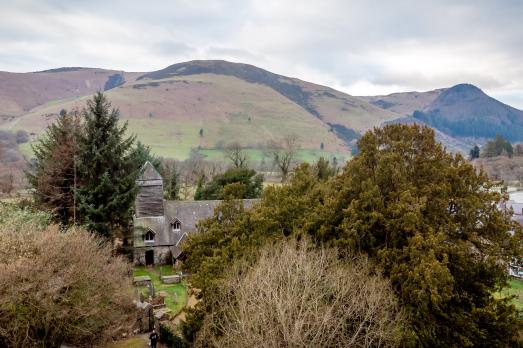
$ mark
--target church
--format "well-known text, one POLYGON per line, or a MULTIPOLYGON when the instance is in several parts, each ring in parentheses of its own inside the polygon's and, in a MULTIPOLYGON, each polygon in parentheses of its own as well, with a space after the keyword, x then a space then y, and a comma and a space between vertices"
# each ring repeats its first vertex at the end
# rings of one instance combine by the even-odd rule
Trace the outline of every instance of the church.
MULTIPOLYGON (((161 176, 150 162, 146 162, 142 168, 137 183, 139 190, 135 203, 135 214, 133 218, 133 257, 135 265, 146 265, 169 264, 173 263, 182 256, 181 246, 189 234, 197 232, 197 224, 200 220, 213 217, 215 208, 222 202, 218 200, 185 201, 177 200, 164 200, 163 195, 163 181, 161 176)), ((243 199, 244 207, 249 208, 259 200, 253 199, 243 199)))

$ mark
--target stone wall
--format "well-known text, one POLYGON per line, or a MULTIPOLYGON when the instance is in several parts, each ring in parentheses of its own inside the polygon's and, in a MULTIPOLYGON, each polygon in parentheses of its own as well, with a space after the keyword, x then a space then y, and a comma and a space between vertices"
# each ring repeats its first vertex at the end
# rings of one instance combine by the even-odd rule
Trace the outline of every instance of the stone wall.
POLYGON ((146 251, 153 250, 154 252, 154 265, 168 264, 172 263, 172 257, 171 252, 168 246, 152 246, 150 247, 146 247, 134 248, 134 253, 133 257, 135 265, 146 265, 146 261, 145 257, 146 251))

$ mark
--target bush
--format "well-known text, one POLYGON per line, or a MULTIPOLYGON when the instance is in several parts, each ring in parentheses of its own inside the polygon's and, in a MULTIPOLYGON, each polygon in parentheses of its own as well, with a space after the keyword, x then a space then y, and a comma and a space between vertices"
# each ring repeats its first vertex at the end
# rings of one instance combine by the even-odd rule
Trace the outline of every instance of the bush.
POLYGON ((16 140, 17 144, 27 143, 29 141, 29 137, 28 133, 24 130, 18 130, 16 133, 16 140))
POLYGON ((298 242, 293 240, 263 247, 255 266, 250 266, 246 263, 235 268, 228 279, 218 292, 214 308, 205 318, 203 327, 197 339, 197 345, 223 347, 355 347, 398 346, 402 337, 402 327, 404 323, 389 282, 374 273, 367 259, 362 257, 352 258, 350 262, 342 261, 334 249, 317 249, 305 240, 298 242))
POLYGON ((159 333, 160 341, 162 344, 168 348, 183 348, 188 347, 184 340, 174 333, 173 332, 170 327, 169 328, 166 324, 160 323, 159 328, 159 333))
POLYGON ((107 339, 129 329, 135 321, 128 264, 122 260, 111 256, 111 249, 98 238, 82 229, 76 228, 63 232, 55 225, 47 225, 48 215, 39 213, 32 213, 3 205, 0 209, 0 285, 0 346, 11 347, 29 347, 36 346, 57 347, 64 343, 81 346, 103 343, 107 339))
POLYGON ((240 199, 246 199, 259 198, 263 190, 263 174, 258 174, 253 170, 241 167, 239 168, 230 168, 225 173, 217 175, 208 183, 197 188, 194 198, 196 200, 219 200, 227 198, 227 196, 240 199))

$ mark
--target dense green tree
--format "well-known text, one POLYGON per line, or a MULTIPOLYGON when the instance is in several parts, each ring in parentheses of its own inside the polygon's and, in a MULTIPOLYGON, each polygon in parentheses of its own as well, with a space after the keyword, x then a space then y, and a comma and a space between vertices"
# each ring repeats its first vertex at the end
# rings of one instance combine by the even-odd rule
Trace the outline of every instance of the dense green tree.
POLYGON ((505 346, 514 344, 520 326, 515 308, 504 299, 496 298, 492 295, 507 283, 506 264, 521 252, 521 228, 496 206, 501 196, 491 190, 491 184, 485 174, 477 172, 462 156, 449 154, 435 141, 432 129, 418 126, 392 125, 366 133, 359 142, 360 153, 346 167, 343 173, 332 181, 323 205, 314 216, 307 230, 320 242, 333 244, 339 247, 364 252, 376 261, 391 280, 411 320, 410 328, 413 340, 420 346, 505 346))
POLYGON ((470 150, 469 157, 472 160, 476 159, 480 157, 480 150, 478 146, 476 145, 470 150))
POLYGON ((336 246, 341 252, 366 254, 390 281, 409 320, 406 328, 409 343, 415 346, 474 346, 485 347, 517 345, 520 324, 515 307, 508 300, 493 295, 507 284, 506 263, 521 255, 521 227, 510 219, 510 215, 498 209, 499 195, 490 189, 492 185, 483 173, 479 173, 460 155, 449 154, 435 141, 432 129, 415 125, 392 125, 366 133, 359 142, 360 153, 346 166, 341 174, 321 182, 310 166, 304 165, 297 169, 287 185, 267 188, 260 203, 247 212, 232 201, 227 201, 212 218, 200 224, 200 233, 190 237, 184 249, 187 256, 185 267, 193 273, 194 285, 202 290, 201 311, 213 311, 213 306, 205 298, 223 279, 224 271, 239 257, 250 257, 257 248, 272 240, 307 233, 319 244, 336 246))
POLYGON ((105 237, 112 237, 116 230, 125 231, 131 220, 131 211, 137 191, 135 181, 139 173, 137 165, 134 160, 135 156, 133 146, 134 136, 126 137, 127 123, 119 127, 119 111, 112 108, 105 96, 99 92, 88 102, 83 114, 85 122, 85 130, 79 140, 79 154, 78 171, 81 177, 81 182, 77 194, 81 216, 87 227, 105 237))
POLYGON ((510 142, 498 134, 495 139, 488 142, 484 147, 482 154, 485 157, 494 157, 503 155, 505 156, 512 157, 513 152, 513 148, 510 142))
POLYGON ((139 141, 137 141, 133 155, 133 160, 136 164, 139 169, 148 161, 154 166, 157 171, 162 172, 162 162, 160 158, 151 153, 150 147, 146 145, 139 141))
MULTIPOLYGON (((195 194, 195 200, 224 199, 225 195, 224 189, 227 185, 236 184, 235 194, 232 198, 257 198, 261 196, 263 185, 263 175, 257 174, 254 170, 246 168, 230 168, 225 173, 217 175, 209 182, 203 185, 199 185, 195 194)), ((230 188, 228 193, 232 193, 231 188, 230 188)))
POLYGON ((66 224, 74 221, 76 217, 76 204, 74 196, 75 189, 78 185, 76 169, 76 157, 79 151, 77 140, 81 133, 81 124, 79 116, 75 113, 62 112, 55 123, 53 123, 47 128, 45 133, 32 148, 34 153, 35 159, 26 174, 28 181, 32 188, 34 200, 39 207, 52 212, 57 221, 66 224))
POLYGON ((168 175, 165 193, 165 198, 171 200, 175 200, 179 199, 180 184, 179 181, 179 173, 176 166, 176 163, 173 162, 171 166, 169 166, 168 175))
POLYGON ((314 170, 316 175, 320 180, 324 181, 330 177, 334 176, 337 172, 337 168, 335 166, 331 166, 329 162, 329 160, 327 160, 323 157, 320 157, 314 166, 314 170))

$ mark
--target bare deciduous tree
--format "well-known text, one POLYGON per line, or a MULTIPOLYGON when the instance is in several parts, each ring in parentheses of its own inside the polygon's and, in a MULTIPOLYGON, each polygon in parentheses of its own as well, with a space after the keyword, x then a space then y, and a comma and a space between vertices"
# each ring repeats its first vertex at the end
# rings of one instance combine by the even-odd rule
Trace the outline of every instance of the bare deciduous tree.
POLYGON ((233 164, 235 168, 241 168, 247 165, 247 155, 238 142, 233 142, 226 146, 225 151, 224 149, 225 155, 225 157, 230 160, 233 164))
POLYGON ((8 196, 11 195, 11 194, 14 189, 14 176, 12 172, 11 173, 1 176, 0 177, 0 192, 3 193, 7 194, 8 196))
POLYGON ((286 181, 289 173, 293 166, 298 148, 298 137, 295 135, 287 135, 282 141, 278 142, 274 142, 274 141, 269 144, 269 153, 273 160, 274 165, 277 167, 281 174, 282 182, 286 181))
POLYGON ((317 249, 305 240, 301 242, 291 241, 269 246, 263 249, 256 264, 250 268, 247 264, 237 266, 216 299, 218 311, 208 314, 197 342, 201 345, 222 347, 392 347, 401 345, 403 319, 389 282, 375 273, 365 257, 353 257, 349 262, 340 260, 336 251, 332 249, 317 249))

